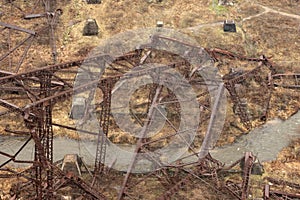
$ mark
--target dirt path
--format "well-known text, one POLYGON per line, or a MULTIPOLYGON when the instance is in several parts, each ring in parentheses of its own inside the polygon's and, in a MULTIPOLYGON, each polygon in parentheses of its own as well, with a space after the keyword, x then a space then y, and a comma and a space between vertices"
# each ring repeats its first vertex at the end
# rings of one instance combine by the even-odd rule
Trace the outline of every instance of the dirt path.
MULTIPOLYGON (((265 10, 257 14, 246 17, 241 20, 243 22, 247 20, 249 20, 258 17, 267 13, 273 13, 289 17, 299 19, 300 21, 300 15, 293 14, 276 10, 267 6, 262 5, 257 3, 253 3, 253 5, 255 5, 259 6, 265 10)), ((201 24, 191 27, 185 28, 185 30, 192 30, 192 31, 205 27, 216 26, 221 25, 223 24, 223 20, 222 22, 215 22, 203 24, 201 24)), ((299 28, 300 30, 300 25, 299 28)))
POLYGON ((269 12, 268 10, 267 12, 266 8, 264 11, 255 15, 249 16, 247 17, 242 19, 242 23, 243 22, 247 20, 251 20, 250 19, 258 17, 265 14, 269 12))
POLYGON ((257 5, 263 8, 264 9, 266 10, 263 12, 270 12, 286 16, 293 18, 300 19, 300 15, 293 14, 285 12, 279 11, 276 10, 266 6, 256 3, 253 4, 256 5, 257 5))
POLYGON ((219 22, 216 22, 204 24, 200 24, 192 27, 185 28, 185 30, 195 30, 205 27, 216 26, 224 24, 223 23, 223 21, 219 22))

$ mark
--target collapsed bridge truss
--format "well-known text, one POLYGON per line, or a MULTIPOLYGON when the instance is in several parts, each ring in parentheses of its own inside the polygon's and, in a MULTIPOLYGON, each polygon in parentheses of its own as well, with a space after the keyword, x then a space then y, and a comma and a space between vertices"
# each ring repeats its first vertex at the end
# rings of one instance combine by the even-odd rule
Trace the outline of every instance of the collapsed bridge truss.
MULTIPOLYGON (((10 162, 33 163, 34 172, 35 176, 31 177, 32 183, 36 188, 35 194, 37 198, 52 198, 53 192, 57 190, 56 183, 59 176, 65 180, 68 175, 61 172, 53 165, 53 150, 52 109, 54 105, 66 100, 76 93, 90 90, 93 86, 97 85, 102 91, 103 95, 102 102, 100 102, 101 108, 101 112, 100 123, 106 136, 108 133, 110 124, 109 119, 111 115, 109 111, 111 99, 112 88, 112 83, 119 79, 119 75, 112 77, 105 77, 101 80, 92 81, 79 86, 73 86, 69 79, 59 77, 57 72, 72 73, 72 68, 80 66, 84 61, 83 59, 64 63, 51 65, 28 71, 23 73, 11 74, 4 72, 0 80, 4 94, 10 94, 15 93, 14 96, 23 96, 23 102, 18 103, 18 105, 12 103, 5 99, 1 99, 1 104, 6 110, 1 112, 2 117, 15 112, 21 114, 29 131, 19 131, 7 130, 7 132, 17 134, 28 135, 30 139, 34 140, 36 152, 34 161, 17 160, 17 156, 28 143, 28 140, 24 144, 14 155, 10 155, 4 152, 0 152, 3 155, 9 157, 8 161, 2 164, 1 168, 6 171, 5 166, 10 162), (35 87, 37 82, 41 87, 35 87), (20 81, 24 84, 19 85, 20 81)), ((105 157, 105 139, 99 135, 94 171, 94 176, 99 178, 103 172, 103 165, 105 157)), ((231 96, 233 96, 232 89, 234 85, 242 82, 246 79, 255 75, 267 60, 260 57, 258 67, 246 73, 225 82, 225 86, 231 96)), ((139 63, 141 57, 140 50, 117 58, 117 62, 128 61, 132 63, 139 63)), ((135 186, 128 182, 130 179, 131 170, 129 170, 123 184, 123 188, 119 195, 120 199, 130 195, 130 191, 135 186)), ((158 171, 151 175, 157 177, 162 173, 170 184, 174 182, 165 168, 158 171)), ((169 188, 161 198, 166 199, 182 186, 175 186, 175 188, 169 188)), ((242 122, 247 125, 250 121, 242 109, 239 113, 242 122)), ((88 193, 95 198, 105 198, 103 194, 90 191, 91 187, 88 193)), ((79 181, 75 183, 85 190, 87 189, 85 182, 79 178, 74 179, 79 181)), ((171 168, 178 168, 186 172, 185 165, 176 165, 171 168)), ((189 178, 200 175, 199 174, 188 170, 186 173, 190 173, 189 178)), ((232 97, 233 103, 239 104, 237 96, 232 97)), ((20 174, 10 172, 11 176, 20 176, 20 174)), ((179 184, 183 185, 188 178, 183 179, 179 184)), ((152 143, 146 140, 141 146, 152 143)), ((58 124, 54 124, 57 126, 71 128, 58 124)), ((152 97, 156 95, 157 91, 152 93, 152 97)), ((173 67, 177 64, 170 64, 169 67, 173 67)), ((247 191, 247 187, 243 186, 245 192, 247 191)), ((157 86, 151 90, 158 90, 157 86)), ((212 171, 212 175, 217 173, 212 171)), ((248 181, 244 183, 248 186, 248 181)), ((212 112, 211 116, 216 114, 212 112)), ((98 58, 90 58, 96 60, 98 58)), ((199 166, 196 163, 195 167, 199 166)))
MULTIPOLYGON (((24 120, 25 125, 19 130, 14 130, 8 127, 5 131, 13 135, 21 135, 27 139, 14 155, 0 150, 0 155, 7 158, 6 162, 0 163, 0 178, 21 178, 27 180, 15 186, 12 197, 16 199, 22 194, 29 198, 42 199, 53 199, 58 197, 58 191, 68 185, 77 186, 82 192, 81 198, 92 199, 107 199, 103 187, 103 178, 109 175, 109 170, 104 165, 107 152, 107 138, 116 123, 112 118, 111 107, 112 95, 117 82, 124 76, 129 79, 143 75, 144 72, 130 74, 129 77, 125 75, 131 69, 148 62, 158 59, 152 52, 157 53, 155 49, 144 47, 120 56, 108 55, 101 55, 108 60, 115 60, 109 66, 104 77, 91 81, 86 81, 79 85, 74 84, 75 75, 79 70, 88 71, 82 65, 85 61, 97 63, 99 57, 75 60, 61 63, 57 63, 57 55, 55 43, 55 5, 49 1, 43 1, 46 14, 42 15, 47 17, 49 27, 51 53, 54 64, 19 72, 32 41, 38 33, 26 29, 1 22, 0 26, 6 29, 24 32, 29 35, 26 39, 0 57, 0 62, 9 57, 19 47, 29 41, 28 45, 13 71, 1 70, 0 75, 1 94, 0 99, 1 112, 0 117, 5 118, 14 115, 24 120), (65 172, 57 167, 53 158, 54 146, 54 135, 53 126, 75 131, 75 127, 52 122, 53 116, 53 107, 69 100, 72 96, 89 91, 89 96, 86 103, 82 124, 89 119, 90 106, 95 95, 94 87, 101 90, 101 101, 94 103, 99 105, 99 123, 102 128, 103 133, 77 129, 78 132, 84 132, 97 137, 97 144, 92 181, 86 180, 71 173, 65 172), (18 158, 21 152, 33 139, 35 152, 33 160, 23 160, 18 158), (28 163, 30 167, 21 172, 8 167, 12 163, 28 163)), ((198 150, 190 147, 189 151, 197 158, 195 162, 183 162, 184 158, 167 166, 161 164, 150 151, 151 148, 157 148, 157 143, 163 143, 173 136, 180 135, 177 122, 180 111, 179 101, 172 91, 158 84, 144 86, 148 96, 145 102, 136 105, 131 110, 132 117, 141 127, 145 127, 144 135, 156 116, 155 107, 158 104, 173 102, 171 106, 167 107, 173 120, 168 119, 166 114, 160 113, 167 122, 170 132, 152 140, 146 138, 138 139, 134 153, 145 153, 150 161, 159 167, 155 170, 140 177, 136 177, 132 172, 140 158, 135 156, 128 167, 120 188, 113 198, 124 199, 131 199, 144 198, 142 194, 137 195, 135 191, 148 180, 156 179, 163 186, 163 190, 154 198, 161 199, 169 199, 181 189, 192 183, 194 179, 200 180, 204 177, 209 177, 213 183, 213 187, 216 192, 231 195, 238 199, 246 199, 249 193, 249 178, 255 157, 250 153, 245 153, 242 186, 229 181, 224 184, 220 182, 218 174, 225 171, 223 164, 211 157, 208 151, 200 156, 198 150), (141 110, 147 110, 143 114, 141 110)), ((223 82, 213 82, 218 95, 213 103, 208 100, 210 91, 205 87, 206 83, 197 73, 191 74, 190 64, 182 58, 175 59, 173 55, 167 55, 172 58, 157 68, 170 69, 177 69, 182 72, 192 86, 199 89, 196 96, 201 108, 205 111, 201 121, 204 125, 206 139, 212 132, 222 95, 227 90, 233 105, 237 110, 236 114, 246 129, 251 130, 253 120, 245 108, 238 90, 246 82, 253 79, 264 87, 267 92, 267 100, 263 106, 264 112, 258 118, 266 122, 273 88, 280 86, 290 88, 298 88, 298 75, 275 74, 275 70, 268 58, 264 56, 253 58, 237 55, 223 49, 205 49, 212 59, 216 62, 224 58, 245 61, 254 63, 255 67, 250 70, 239 73, 230 73, 229 78, 223 78, 223 82), (295 86, 283 82, 286 78, 295 80, 295 86), (268 70, 267 75, 262 70, 268 70)), ((187 45, 180 41, 172 38, 158 36, 153 39, 187 45)), ((293 195, 271 192, 266 186, 265 199, 270 194, 280 196, 293 196, 293 195)), ((212 145, 203 138, 203 150, 209 149, 212 145)), ((10 70, 15 65, 9 60, 10 70)), ((93 76, 93 72, 87 71, 88 76, 93 76)))

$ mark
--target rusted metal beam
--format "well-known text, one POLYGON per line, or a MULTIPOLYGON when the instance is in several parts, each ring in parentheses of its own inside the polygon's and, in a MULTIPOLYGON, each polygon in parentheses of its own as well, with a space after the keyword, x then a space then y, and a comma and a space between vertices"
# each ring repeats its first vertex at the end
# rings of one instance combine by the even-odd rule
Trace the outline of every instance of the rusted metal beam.
POLYGON ((34 77, 38 76, 46 70, 49 71, 54 72, 58 70, 65 69, 70 67, 77 66, 81 65, 84 61, 84 59, 80 59, 78 60, 72 61, 59 64, 51 65, 50 65, 32 70, 25 72, 11 75, 3 77, 0 78, 0 83, 3 84, 9 82, 13 82, 15 78, 16 79, 22 79, 26 77, 34 77))
POLYGON ((0 106, 1 106, 13 111, 14 112, 23 113, 22 109, 19 107, 13 104, 2 99, 0 99, 0 106))
POLYGON ((14 73, 3 70, 0 70, 0 77, 8 76, 9 75, 13 75, 14 73))
POLYGON ((293 79, 297 78, 300 79, 300 74, 298 73, 287 73, 283 74, 273 74, 272 77, 274 79, 289 78, 293 79))
POLYGON ((12 133, 18 135, 24 135, 22 136, 26 135, 28 136, 29 134, 30 136, 30 132, 26 131, 20 131, 12 130, 5 128, 4 131, 10 133, 12 133))
POLYGON ((59 177, 63 177, 76 185, 80 188, 84 190, 86 192, 94 197, 95 199, 100 200, 105 200, 107 199, 103 194, 98 191, 98 189, 92 187, 82 179, 78 177, 71 173, 66 174, 57 167, 53 165, 51 165, 51 167, 55 175, 55 176, 59 177))
POLYGON ((88 83, 77 87, 72 89, 69 89, 65 91, 59 93, 42 99, 27 105, 25 109, 24 107, 24 112, 26 112, 31 109, 39 105, 48 104, 48 105, 52 105, 56 103, 56 102, 60 100, 61 101, 66 99, 67 98, 68 98, 75 93, 80 93, 84 91, 91 89, 96 87, 99 81, 97 79, 96 81, 92 81, 88 83))
POLYGON ((22 55, 21 58, 18 63, 16 67, 15 73, 18 73, 21 66, 31 46, 34 40, 34 37, 31 37, 31 38, 22 55))
MULTIPOLYGON (((97 138, 97 142, 96 155, 94 167, 94 176, 93 180, 92 185, 94 185, 97 175, 98 177, 104 170, 104 165, 106 154, 107 137, 109 128, 110 111, 111 103, 112 85, 111 81, 106 81, 102 86, 103 98, 102 96, 101 108, 99 126, 100 124, 101 129, 98 134, 97 138)), ((87 101, 91 102, 91 98, 87 101)), ((94 96, 94 93, 92 93, 92 96, 94 96)))
POLYGON ((238 114, 241 120, 241 121, 248 130, 250 130, 252 127, 252 125, 249 119, 249 117, 245 110, 243 109, 241 105, 241 101, 236 91, 235 86, 234 84, 226 83, 225 84, 226 88, 228 91, 232 100, 233 104, 237 106, 239 112, 238 114))
POLYGON ((249 189, 249 184, 250 176, 254 160, 255 160, 255 158, 252 154, 251 152, 246 152, 245 155, 244 161, 243 178, 242 186, 241 191, 242 189, 241 199, 244 200, 248 199, 249 189))
POLYGON ((12 161, 15 161, 15 159, 19 154, 31 140, 32 138, 33 137, 29 137, 25 142, 18 150, 14 155, 10 155, 6 153, 0 151, 0 155, 1 154, 11 159, 9 159, 9 160, 4 163, 1 164, 0 167, 1 168, 7 164, 8 163, 12 161))
POLYGON ((17 45, 14 47, 10 49, 9 50, 9 51, 0 57, 0 61, 1 61, 11 54, 13 52, 18 48, 23 45, 23 44, 29 40, 34 36, 31 35, 25 39, 17 45))
POLYGON ((231 79, 227 81, 225 81, 232 85, 234 85, 242 82, 258 73, 261 69, 261 68, 263 65, 263 64, 261 61, 258 65, 258 66, 251 70, 235 78, 231 79))
MULTIPOLYGON (((175 195, 177 191, 181 189, 186 185, 194 178, 201 179, 199 180, 203 181, 201 177, 206 176, 213 177, 216 184, 218 188, 218 184, 219 184, 217 171, 218 171, 224 166, 220 162, 212 158, 210 154, 208 153, 205 157, 198 160, 193 166, 194 168, 195 166, 195 170, 190 170, 186 168, 183 167, 185 166, 170 166, 173 167, 177 167, 178 170, 182 170, 183 172, 188 173, 184 178, 179 181, 175 183, 171 183, 171 188, 168 189, 164 194, 157 198, 157 199, 161 200, 170 199, 175 195)), ((219 191, 215 186, 211 186, 216 192, 219 191)), ((165 175, 167 179, 169 175, 165 175)))
POLYGON ((264 186, 263 195, 264 200, 268 200, 270 197, 270 185, 267 184, 264 186))
POLYGON ((209 152, 209 151, 212 147, 216 141, 215 142, 216 136, 217 135, 221 134, 220 133, 216 133, 214 129, 213 129, 215 125, 216 121, 217 113, 219 110, 221 102, 223 99, 224 89, 224 85, 225 84, 221 83, 218 88, 217 94, 215 99, 208 126, 203 143, 202 142, 201 148, 199 154, 199 159, 204 158, 209 152))
POLYGON ((140 65, 144 64, 147 59, 150 55, 151 54, 151 50, 148 50, 150 51, 146 51, 148 52, 142 57, 140 61, 140 65))
POLYGON ((133 158, 131 158, 132 160, 129 166, 121 187, 121 189, 118 196, 118 200, 124 199, 123 198, 124 192, 125 192, 128 181, 133 168, 136 162, 138 153, 139 152, 141 148, 143 143, 143 139, 145 138, 145 133, 146 135, 147 128, 150 122, 152 117, 153 117, 153 113, 155 108, 154 106, 158 99, 158 97, 162 90, 162 86, 160 84, 156 89, 155 95, 154 95, 152 103, 148 113, 147 118, 143 127, 141 131, 141 134, 138 141, 134 152, 135 154, 133 158))
MULTIPOLYGON (((80 59, 72 61, 62 63, 58 64, 50 65, 42 67, 36 69, 21 73, 9 75, 4 77, 0 77, 0 83, 2 84, 15 81, 13 80, 16 79, 22 79, 32 77, 36 77, 40 75, 45 71, 48 71, 53 73, 59 70, 70 68, 75 66, 79 66, 83 64, 83 62, 87 62, 95 60, 97 63, 97 60, 101 58, 109 61, 113 60, 114 61, 118 61, 134 57, 137 55, 133 53, 129 53, 131 54, 126 54, 122 56, 116 57, 112 57, 109 55, 103 55, 84 59, 80 59)), ((82 68, 81 68, 81 69, 85 70, 82 68)))
POLYGON ((298 89, 300 88, 300 84, 299 80, 300 78, 300 74, 298 73, 288 73, 284 74, 273 74, 271 77, 273 81, 272 84, 273 82, 274 87, 280 87, 290 89, 298 89), (293 83, 288 83, 290 82, 284 83, 284 81, 288 81, 288 80, 293 81, 293 83))
POLYGON ((31 19, 39 18, 47 16, 46 15, 46 13, 41 13, 43 14, 29 14, 24 16, 24 19, 28 20, 31 19))
POLYGON ((23 32, 33 35, 37 34, 36 33, 35 31, 30 30, 14 25, 9 24, 2 22, 0 22, 0 26, 3 26, 7 28, 23 32))
POLYGON ((106 153, 107 137, 109 129, 109 125, 111 102, 111 98, 113 86, 113 81, 109 79, 107 79, 102 86, 103 96, 103 100, 101 106, 100 122, 99 123, 102 130, 102 133, 101 130, 98 134, 97 143, 96 155, 94 169, 94 179, 92 185, 94 184, 95 180, 95 179, 99 174, 103 172, 104 168, 103 166, 105 162, 106 153))
POLYGON ((287 181, 279 179, 280 180, 276 179, 275 179, 271 177, 265 177, 264 179, 268 180, 268 181, 278 185, 282 185, 286 186, 285 185, 293 188, 300 189, 300 184, 294 183, 287 181))
MULTIPOLYGON (((71 84, 66 84, 65 79, 61 79, 58 75, 54 75, 54 72, 83 64, 84 59, 55 65, 47 66, 24 73, 16 74, 11 74, 3 73, 4 77, 0 78, 0 84, 8 83, 9 80, 16 81, 32 78, 37 79, 41 85, 40 92, 41 99, 27 105, 26 108, 16 108, 3 102, 2 103, 10 109, 14 109, 26 114, 32 112, 39 116, 35 118, 30 128, 31 134, 36 144, 37 158, 35 164, 41 166, 38 170, 35 184, 43 184, 43 188, 38 189, 44 199, 49 191, 53 192, 55 188, 59 188, 59 186, 70 183, 75 184, 85 191, 90 194, 96 199, 105 199, 105 196, 101 194, 81 179, 72 175, 65 175, 51 166, 52 162, 53 138, 51 127, 55 125, 73 130, 78 129, 62 125, 52 123, 51 107, 58 101, 62 101, 74 94, 91 89, 96 86, 102 86, 103 92, 108 96, 111 94, 111 86, 104 85, 105 81, 113 81, 113 78, 118 78, 122 75, 120 75, 102 80, 97 80, 80 86, 73 89, 68 89, 62 88, 62 91, 55 95, 51 89, 52 82, 50 77, 58 79, 62 84, 71 87, 71 84), (52 178, 63 178, 64 180, 60 184, 49 187, 52 178), (53 170, 54 174, 49 173, 48 170, 53 170), (44 175, 48 180, 46 185, 44 175), (110 91, 107 95, 105 90, 110 91), (40 168, 44 167, 46 170, 40 168)), ((206 158, 208 160, 200 162, 188 164, 197 167, 195 174, 212 177, 217 177, 217 172, 219 169, 219 165, 210 159, 206 158)), ((194 176, 192 171, 188 176, 175 184, 165 193, 163 198, 169 198, 182 186, 186 184, 194 176)), ((128 182, 130 174, 137 158, 136 156, 128 169, 119 195, 120 200, 123 196, 128 188, 128 182)), ((102 111, 105 119, 100 120, 105 122, 104 126, 107 133, 109 118, 109 105, 103 97, 102 111)), ((214 122, 214 118, 218 109, 219 98, 224 91, 224 86, 222 83, 218 89, 218 95, 212 111, 210 124, 214 122)), ((237 195, 240 200, 242 195, 247 197, 249 183, 249 179, 244 178, 242 186, 238 192, 232 191, 237 195), (239 192, 244 191, 244 195, 239 192)), ((251 154, 245 157, 245 163, 249 167, 244 169, 244 173, 249 175, 251 160, 251 154)), ((258 72, 256 71, 247 75, 242 76, 237 79, 232 80, 232 84, 238 83, 258 72)), ((130 73, 124 78, 130 78, 142 74, 146 74, 147 70, 130 73)), ((138 152, 147 144, 151 143, 140 140, 135 151, 138 152)), ((175 167, 176 169, 186 171, 183 167, 187 164, 179 164, 175 166, 170 165, 165 167, 175 167)), ((96 150, 100 150, 102 158, 99 158, 95 163, 102 160, 106 150, 101 147, 96 150)), ((168 68, 178 66, 177 62, 164 67, 168 68)), ((105 144, 105 141, 100 141, 98 137, 98 145, 105 144)), ((129 58, 123 56, 115 58, 120 60, 129 58)), ((151 110, 152 104, 149 109, 148 115, 151 119, 151 110)), ((167 173, 163 173, 166 179, 170 178, 167 173)), ((157 87, 155 93, 153 94, 154 98, 157 97, 157 87)), ((142 58, 136 62, 145 62, 142 58)), ((261 57, 262 62, 266 60, 261 57)), ((34 90, 29 87, 28 90, 34 90)), ((18 162, 27 162, 25 161, 17 161, 18 162)), ((232 188, 237 189, 234 185, 232 188)), ((185 62, 180 63, 185 65, 185 62)), ((204 95, 209 94, 204 92, 204 95)), ((213 180, 217 182, 218 180, 213 180)))
POLYGON ((166 192, 163 195, 156 199, 157 200, 166 200, 171 199, 172 196, 179 190, 189 182, 192 177, 192 175, 191 174, 187 175, 184 179, 182 179, 179 181, 172 187, 166 192))
POLYGON ((240 193, 241 188, 236 184, 233 182, 228 180, 227 182, 226 180, 225 187, 234 197, 235 197, 239 200, 242 200, 241 195, 241 191, 240 193))
POLYGON ((214 48, 210 49, 205 48, 205 49, 211 56, 217 60, 218 60, 216 56, 218 54, 225 56, 231 59, 236 59, 236 58, 240 60, 244 60, 258 62, 266 62, 268 63, 270 58, 268 58, 263 55, 258 58, 248 57, 231 52, 230 51, 218 48, 214 48))
POLYGON ((98 133, 84 130, 82 129, 80 129, 73 127, 68 126, 55 123, 52 123, 53 126, 55 126, 63 128, 70 130, 76 131, 89 134, 94 135, 98 135, 98 133))
MULTIPOLYGON (((21 171, 16 171, 10 168, 0 168, 0 171, 5 172, 10 174, 1 174, 0 176, 2 179, 2 175, 3 176, 7 176, 8 177, 7 178, 22 177, 23 177, 30 181, 34 181, 34 179, 29 175, 31 170, 33 170, 33 166, 32 166, 28 168, 20 172, 21 171)), ((7 177, 3 177, 4 178, 6 178, 7 177)))
POLYGON ((52 72, 49 72, 53 77, 62 83, 66 86, 70 87, 68 88, 73 88, 73 85, 70 84, 63 79, 56 75, 52 72))
POLYGON ((291 198, 296 200, 300 199, 300 194, 298 193, 299 194, 287 193, 289 192, 275 191, 274 190, 272 191, 271 189, 270 193, 271 195, 274 194, 277 196, 282 197, 285 199, 287 198, 291 198))
POLYGON ((19 85, 23 88, 26 93, 26 94, 29 100, 30 99, 33 103, 33 101, 41 99, 40 98, 40 97, 33 93, 30 88, 26 86, 23 82, 23 81, 16 80, 16 81, 18 84, 19 85))
MULTIPOLYGON (((0 87, 0 91, 13 92, 25 92, 23 87, 0 87)), ((35 92, 39 91, 39 88, 37 87, 30 87, 30 91, 34 91, 35 92)), ((7 100, 8 98, 3 99, 5 100, 5 99, 7 100)))

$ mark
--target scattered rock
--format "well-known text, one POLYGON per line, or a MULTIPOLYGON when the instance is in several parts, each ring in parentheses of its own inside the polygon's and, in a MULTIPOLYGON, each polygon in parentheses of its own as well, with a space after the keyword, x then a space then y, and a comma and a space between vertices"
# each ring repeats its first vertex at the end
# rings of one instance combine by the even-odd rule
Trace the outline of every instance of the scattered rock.
POLYGON ((163 27, 164 24, 163 21, 157 21, 156 26, 159 27, 163 27))
POLYGON ((63 159, 62 163, 61 170, 68 173, 68 172, 72 172, 73 174, 81 176, 81 166, 83 161, 81 159, 77 154, 66 154, 63 159))
POLYGON ((218 3, 218 5, 227 6, 233 6, 235 2, 234 1, 224 0, 219 0, 218 3))
POLYGON ((163 1, 161 0, 145 0, 149 3, 161 3, 163 1))
MULTIPOLYGON (((77 97, 79 98, 74 99, 74 101, 72 105, 71 110, 69 117, 72 119, 81 119, 84 115, 85 110, 86 106, 86 103, 85 98, 81 97, 77 97)), ((78 77, 76 81, 80 81, 80 77, 79 79, 78 77)))
MULTIPOLYGON (((253 164, 251 172, 252 175, 262 175, 264 173, 264 169, 262 164, 261 164, 257 158, 256 158, 253 164)), ((243 162, 245 162, 243 158, 240 163, 240 167, 242 171, 244 168, 245 163, 243 162)))
POLYGON ((95 19, 88 19, 86 22, 86 23, 83 30, 83 35, 85 36, 89 36, 98 35, 99 29, 99 28, 95 19))
POLYGON ((72 200, 72 196, 68 195, 61 195, 61 199, 64 200, 72 200))
POLYGON ((227 20, 225 20, 224 23, 223 28, 224 32, 236 32, 236 26, 234 21, 232 20, 233 21, 227 20))
POLYGON ((87 4, 100 4, 101 2, 101 0, 87 0, 87 4))
POLYGON ((256 175, 262 175, 264 173, 264 169, 262 164, 258 162, 255 161, 252 167, 251 174, 256 175))

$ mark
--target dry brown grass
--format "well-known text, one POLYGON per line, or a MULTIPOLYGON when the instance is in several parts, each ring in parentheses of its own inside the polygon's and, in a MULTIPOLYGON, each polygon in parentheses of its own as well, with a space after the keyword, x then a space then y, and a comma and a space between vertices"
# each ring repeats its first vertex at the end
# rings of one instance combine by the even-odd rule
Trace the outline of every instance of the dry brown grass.
MULTIPOLYGON (((212 1, 206 0, 199 1, 191 0, 166 0, 158 4, 140 0, 120 0, 104 1, 99 5, 88 5, 80 0, 60 1, 57 6, 63 9, 63 14, 60 19, 57 29, 57 44, 59 56, 59 62, 67 61, 85 56, 90 49, 96 46, 101 40, 106 39, 113 35, 130 29, 150 27, 155 27, 156 21, 163 20, 166 27, 177 29, 195 38, 201 46, 209 48, 219 47, 250 56, 258 56, 262 54, 272 57, 277 71, 282 73, 290 71, 299 72, 300 53, 299 20, 273 13, 268 13, 243 22, 241 20, 246 17, 257 14, 263 11, 261 7, 243 0, 238 0, 236 6, 211 8, 212 1), (100 28, 100 36, 87 37, 81 36, 85 20, 90 17, 95 18, 100 28), (234 19, 238 22, 237 33, 223 33, 222 25, 197 27, 200 24, 206 24, 223 21, 225 19, 234 19), (185 29, 194 25, 194 29, 185 29)), ((282 152, 277 161, 265 163, 266 175, 278 175, 282 178, 287 178, 293 181, 299 180, 299 144, 296 142, 282 152)), ((299 109, 299 92, 277 88, 271 102, 270 118, 277 117, 286 118, 299 109)), ((50 50, 47 46, 44 33, 39 36, 31 48, 21 71, 25 71, 51 63, 50 50)), ((232 112, 232 108, 228 107, 228 117, 224 129, 225 133, 220 140, 220 144, 233 142, 243 131, 237 129, 232 124, 241 126, 232 112)), ((278 10, 299 14, 299 2, 287 0, 274 1, 268 0, 258 0, 258 2, 278 10)), ((179 194, 191 199, 217 199, 217 197, 210 193, 207 188, 198 182, 197 185, 189 191, 184 191, 179 194)), ((53 122, 74 125, 74 121, 68 118, 68 114, 70 107, 70 100, 55 106, 53 122)), ((44 22, 43 18, 26 24, 19 20, 21 13, 16 11, 13 15, 4 15, 0 21, 9 22, 30 29, 42 28, 44 22)), ((24 129, 21 120, 15 121, 13 115, 0 120, 1 125, 0 130, 1 133, 7 124, 13 129, 24 129)), ((125 136, 116 131, 111 133, 111 137, 117 142, 124 142, 133 143, 134 139, 125 136)), ((66 136, 78 139, 77 133, 54 127, 55 135, 66 136)), ((240 62, 227 61, 220 69, 221 73, 228 72, 229 68, 241 66, 240 62)), ((33 1, 15 1, 24 10, 29 10, 33 1)), ((0 190, 8 192, 9 180, 4 180, 0 190)), ((8 50, 2 37, 0 45, 2 51, 8 50)), ((24 36, 20 35, 15 37, 14 44, 21 40, 24 36)), ((258 186, 262 179, 258 179, 258 186)), ((154 188, 153 183, 148 184, 154 188)), ((20 51, 14 56, 19 56, 20 51)))

